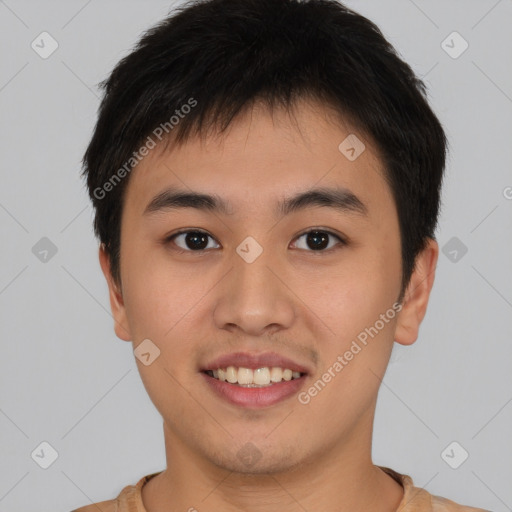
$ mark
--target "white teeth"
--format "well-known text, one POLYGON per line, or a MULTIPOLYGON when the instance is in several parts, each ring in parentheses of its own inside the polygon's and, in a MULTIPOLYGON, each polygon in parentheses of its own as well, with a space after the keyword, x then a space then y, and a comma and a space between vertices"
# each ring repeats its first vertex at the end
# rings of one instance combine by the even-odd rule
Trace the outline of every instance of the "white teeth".
POLYGON ((300 378, 301 373, 290 369, 285 369, 278 367, 264 367, 253 370, 245 367, 240 367, 228 366, 226 369, 220 368, 210 371, 214 378, 234 384, 238 383, 238 385, 246 387, 263 387, 284 381, 300 378))
POLYGON ((237 381, 237 370, 235 367, 231 366, 228 366, 226 370, 226 380, 231 383, 236 383, 237 381))
POLYGON ((242 367, 238 369, 238 376, 237 380, 239 384, 253 384, 253 371, 254 370, 242 367))
POLYGON ((277 382, 281 382, 283 373, 282 369, 278 367, 272 367, 270 373, 270 377, 271 381, 275 383, 277 382))
POLYGON ((269 385, 270 383, 270 372, 267 366, 263 368, 261 368, 254 370, 253 374, 253 378, 254 384, 263 385, 269 385))

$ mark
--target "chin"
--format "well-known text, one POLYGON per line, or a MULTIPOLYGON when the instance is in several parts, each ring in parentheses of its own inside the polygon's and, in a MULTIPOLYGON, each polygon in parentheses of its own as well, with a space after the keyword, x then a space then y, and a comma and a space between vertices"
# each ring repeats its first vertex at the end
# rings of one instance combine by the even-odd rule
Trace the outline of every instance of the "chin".
POLYGON ((259 449, 256 444, 249 441, 236 450, 230 447, 228 451, 221 453, 210 453, 208 457, 212 463, 218 467, 228 471, 246 475, 252 475, 275 474, 293 471, 294 468, 301 465, 301 455, 296 453, 295 449, 288 447, 267 446, 266 448, 259 449))

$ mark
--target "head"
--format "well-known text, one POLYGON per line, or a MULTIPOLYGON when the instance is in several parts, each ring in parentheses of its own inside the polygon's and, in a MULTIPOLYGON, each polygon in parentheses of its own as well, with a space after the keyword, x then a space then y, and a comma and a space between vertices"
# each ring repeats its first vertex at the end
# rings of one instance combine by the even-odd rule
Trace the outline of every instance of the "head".
POLYGON ((147 338, 160 350, 160 357, 148 367, 138 362, 145 387, 173 435, 209 460, 232 469, 247 470, 236 451, 251 441, 262 454, 260 471, 277 470, 301 462, 354 433, 356 424, 370 424, 381 378, 385 372, 393 342, 413 344, 425 313, 438 254, 435 237, 446 148, 444 131, 428 104, 424 85, 370 21, 332 0, 212 0, 189 3, 147 32, 102 85, 105 92, 94 134, 85 154, 83 171, 95 210, 94 230, 100 241, 100 261, 109 285, 116 334, 137 346, 147 338), (304 393, 320 379, 317 391, 262 409, 239 408, 221 401, 217 410, 225 431, 212 418, 202 372, 211 360, 230 351, 259 352, 276 351, 302 364, 306 370, 304 393), (294 409, 293 419, 269 436, 284 411, 294 409), (324 422, 321 435, 317 430, 318 418, 324 422), (245 250, 255 257, 243 258, 245 250))

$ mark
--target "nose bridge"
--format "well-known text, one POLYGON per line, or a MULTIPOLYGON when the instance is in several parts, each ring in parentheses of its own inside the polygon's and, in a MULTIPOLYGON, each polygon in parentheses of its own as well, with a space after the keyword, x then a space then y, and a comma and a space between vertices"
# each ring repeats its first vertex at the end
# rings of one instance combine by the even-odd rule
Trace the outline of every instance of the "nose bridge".
POLYGON ((265 248, 254 238, 249 236, 240 243, 236 249, 233 259, 234 268, 233 270, 234 292, 238 297, 238 302, 245 302, 246 306, 262 308, 265 304, 270 307, 273 300, 278 292, 274 283, 275 277, 269 269, 275 259, 269 247, 265 248))
MULTIPOLYGON (((273 275, 268 268, 272 266, 272 256, 269 250, 261 250, 256 247, 250 242, 243 242, 237 249, 234 259, 234 266, 235 280, 237 284, 237 291, 245 291, 262 292, 269 291, 273 288, 273 284, 269 283, 273 275)), ((255 296, 251 300, 257 300, 260 295, 255 296)), ((250 296, 255 295, 251 292, 250 296)))
POLYGON ((283 327, 288 327, 294 316, 293 304, 285 286, 275 274, 279 274, 277 259, 270 249, 267 249, 253 237, 247 237, 236 247, 232 260, 232 269, 227 276, 215 311, 216 321, 220 326, 228 324, 235 324, 243 330, 257 334, 271 325, 277 324, 283 327))

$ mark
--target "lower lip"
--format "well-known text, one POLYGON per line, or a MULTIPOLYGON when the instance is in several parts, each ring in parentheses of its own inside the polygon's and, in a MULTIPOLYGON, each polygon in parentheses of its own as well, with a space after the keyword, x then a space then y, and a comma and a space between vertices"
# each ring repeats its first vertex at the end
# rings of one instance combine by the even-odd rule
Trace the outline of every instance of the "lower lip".
POLYGON ((282 381, 266 387, 252 388, 244 387, 216 379, 203 372, 201 372, 207 383, 215 393, 234 405, 251 408, 260 408, 273 405, 282 401, 297 393, 303 385, 305 380, 305 374, 299 378, 288 381, 282 381))

